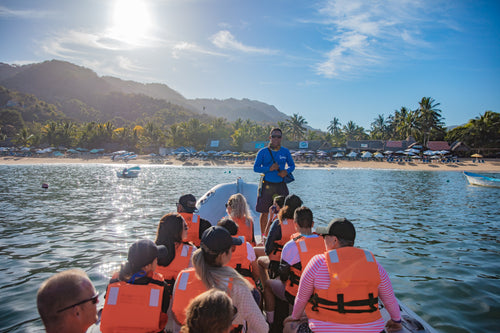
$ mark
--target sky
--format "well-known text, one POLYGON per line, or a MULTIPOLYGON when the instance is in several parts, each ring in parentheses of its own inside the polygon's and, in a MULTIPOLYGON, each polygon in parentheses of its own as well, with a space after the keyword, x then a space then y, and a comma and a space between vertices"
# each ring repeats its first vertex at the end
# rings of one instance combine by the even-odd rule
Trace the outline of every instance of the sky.
POLYGON ((164 83, 187 98, 244 99, 256 100, 272 105, 285 114, 302 116, 311 127, 325 131, 335 116, 343 126, 350 120, 368 130, 378 115, 389 116, 402 107, 416 109, 422 97, 431 97, 438 103, 446 126, 461 125, 489 110, 500 112, 500 1, 494 0, 246 0, 0 0, 0 62, 20 65, 58 59, 89 68, 101 76, 108 75, 144 83, 164 83))

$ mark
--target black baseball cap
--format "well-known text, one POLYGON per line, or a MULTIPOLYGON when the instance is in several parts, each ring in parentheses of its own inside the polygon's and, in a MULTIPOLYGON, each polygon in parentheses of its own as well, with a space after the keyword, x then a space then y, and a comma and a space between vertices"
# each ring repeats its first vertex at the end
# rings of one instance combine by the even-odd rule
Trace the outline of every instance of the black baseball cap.
POLYGON ((201 244, 202 248, 211 252, 220 253, 226 252, 231 246, 238 245, 242 245, 242 240, 236 237, 232 237, 228 230, 223 227, 217 226, 213 226, 204 231, 201 240, 201 244))
POLYGON ((128 255, 127 259, 130 265, 136 270, 137 270, 151 263, 154 259, 158 257, 160 253, 164 254, 164 252, 168 250, 163 245, 157 246, 154 242, 150 240, 145 239, 134 242, 130 247, 128 251, 128 255))
POLYGON ((350 221, 345 218, 336 218, 331 221, 328 226, 324 227, 318 227, 315 231, 317 234, 324 235, 336 236, 337 238, 345 240, 354 242, 356 236, 356 232, 354 226, 350 221))

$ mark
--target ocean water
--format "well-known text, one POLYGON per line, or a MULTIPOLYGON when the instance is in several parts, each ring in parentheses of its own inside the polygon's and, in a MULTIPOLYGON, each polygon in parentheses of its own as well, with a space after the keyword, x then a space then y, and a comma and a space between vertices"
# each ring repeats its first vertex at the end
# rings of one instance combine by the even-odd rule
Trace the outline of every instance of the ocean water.
MULTIPOLYGON (((316 225, 326 225, 333 217, 348 217, 357 228, 356 246, 371 250, 389 273, 397 297, 440 332, 498 332, 500 309, 500 189, 468 186, 463 174, 456 172, 432 172, 348 169, 324 169, 295 170, 296 181, 290 184, 290 191, 300 196, 306 205, 312 209, 316 225)), ((54 273, 67 268, 77 267, 86 270, 100 294, 104 294, 109 277, 126 257, 128 247, 134 240, 142 238, 154 239, 158 221, 163 214, 174 211, 179 195, 190 192, 199 197, 216 184, 232 182, 239 176, 247 182, 257 182, 260 177, 251 170, 229 166, 221 168, 144 165, 138 179, 118 179, 115 174, 119 165, 38 165, 0 166, 0 332, 43 332, 43 326, 36 310, 36 293, 40 283, 54 273), (49 183, 49 189, 41 189, 42 183, 49 183)))

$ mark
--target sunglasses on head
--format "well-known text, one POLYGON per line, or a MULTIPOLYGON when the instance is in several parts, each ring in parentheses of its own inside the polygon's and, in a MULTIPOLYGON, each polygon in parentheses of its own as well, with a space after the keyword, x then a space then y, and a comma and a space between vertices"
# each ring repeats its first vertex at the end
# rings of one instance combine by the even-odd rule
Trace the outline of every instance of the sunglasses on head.
POLYGON ((92 304, 96 304, 98 302, 98 298, 99 294, 97 291, 96 294, 92 296, 92 297, 79 302, 66 307, 57 311, 57 313, 59 313, 74 307, 77 306, 78 306, 87 302, 92 301, 92 304))

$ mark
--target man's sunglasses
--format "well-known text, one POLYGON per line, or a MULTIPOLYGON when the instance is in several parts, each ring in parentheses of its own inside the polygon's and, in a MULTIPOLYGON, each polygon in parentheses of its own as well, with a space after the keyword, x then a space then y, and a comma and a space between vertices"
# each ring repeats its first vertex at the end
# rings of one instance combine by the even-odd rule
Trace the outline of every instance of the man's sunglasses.
POLYGON ((282 138, 282 136, 280 135, 273 135, 270 137, 275 138, 282 138))
POLYGON ((62 312, 66 310, 74 307, 85 303, 91 301, 92 301, 93 304, 95 304, 99 301, 98 300, 99 293, 98 292, 90 298, 79 302, 72 305, 66 307, 57 311, 57 313, 58 313, 62 312))

